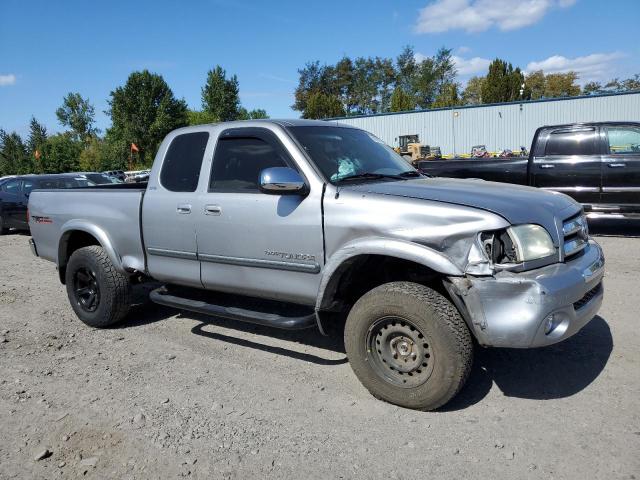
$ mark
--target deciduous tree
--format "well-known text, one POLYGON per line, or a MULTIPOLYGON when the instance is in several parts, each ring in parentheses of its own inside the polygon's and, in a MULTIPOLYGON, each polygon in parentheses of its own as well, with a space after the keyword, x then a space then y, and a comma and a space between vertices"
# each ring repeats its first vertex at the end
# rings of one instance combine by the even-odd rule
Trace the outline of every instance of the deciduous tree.
POLYGON ((226 72, 221 66, 217 66, 208 72, 206 82, 202 89, 202 109, 218 121, 229 121, 238 119, 240 110, 239 85, 236 75, 226 78, 226 72))
POLYGON ((391 99, 390 111, 395 112, 406 111, 415 109, 415 102, 412 96, 407 93, 402 87, 398 86, 394 89, 391 99))
POLYGON ((545 80, 545 84, 544 97, 548 98, 565 97, 576 96, 581 94, 581 87, 576 82, 579 76, 574 72, 568 72, 566 73, 555 73, 546 75, 545 80))
POLYGON ((474 76, 469 79, 465 88, 462 95, 462 103, 466 105, 477 105, 482 103, 482 88, 485 81, 485 77, 474 76))
POLYGON ((94 125, 95 121, 95 111, 93 106, 88 99, 84 99, 79 93, 74 93, 70 92, 64 97, 62 106, 56 110, 56 115, 60 123, 64 126, 70 129, 70 132, 76 140, 86 141, 98 132, 94 125))
POLYGON ((125 85, 117 88, 111 92, 110 107, 107 113, 112 117, 112 127, 108 130, 107 135, 113 145, 122 144, 128 147, 132 142, 138 146, 141 164, 147 165, 149 159, 154 156, 162 140, 170 130, 184 126, 188 123, 186 102, 175 98, 173 93, 162 76, 145 71, 135 72, 129 76, 125 85))
POLYGON ((342 104, 337 97, 320 92, 315 92, 310 95, 304 112, 303 113, 303 118, 315 119, 319 119, 344 116, 345 112, 342 104))

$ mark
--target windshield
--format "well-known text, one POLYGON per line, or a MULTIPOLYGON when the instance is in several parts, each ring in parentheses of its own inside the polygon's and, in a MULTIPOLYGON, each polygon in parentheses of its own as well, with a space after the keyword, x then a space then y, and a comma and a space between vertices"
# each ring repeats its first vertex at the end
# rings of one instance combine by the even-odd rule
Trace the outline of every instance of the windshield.
POLYGON ((117 183, 123 183, 114 177, 109 176, 105 174, 99 173, 91 173, 82 175, 90 182, 96 185, 110 184, 117 183))
POLYGON ((288 128, 306 151, 311 159, 325 176, 333 183, 349 178, 367 179, 366 174, 375 179, 377 175, 384 176, 392 176, 412 174, 419 175, 406 161, 378 138, 362 130, 330 126, 299 126, 288 128))

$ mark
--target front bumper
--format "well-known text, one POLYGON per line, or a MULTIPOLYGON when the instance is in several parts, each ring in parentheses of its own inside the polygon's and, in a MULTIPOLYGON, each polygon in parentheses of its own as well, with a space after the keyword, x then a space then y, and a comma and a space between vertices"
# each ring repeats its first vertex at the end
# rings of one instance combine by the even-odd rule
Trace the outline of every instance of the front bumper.
POLYGON ((604 274, 604 256, 599 245, 592 239, 579 257, 565 263, 560 263, 521 273, 502 272, 490 277, 450 277, 445 284, 451 296, 481 345, 498 347, 529 348, 554 344, 574 335, 596 315, 602 303, 603 295, 602 279, 604 274), (547 322, 552 314, 555 328, 547 332, 547 322))

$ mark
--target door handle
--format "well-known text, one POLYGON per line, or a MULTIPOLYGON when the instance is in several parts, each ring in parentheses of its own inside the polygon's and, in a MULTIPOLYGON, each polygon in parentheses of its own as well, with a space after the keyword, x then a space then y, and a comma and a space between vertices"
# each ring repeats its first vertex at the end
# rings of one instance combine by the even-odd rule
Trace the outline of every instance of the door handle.
POLYGON ((190 214, 191 212, 191 205, 189 204, 181 204, 177 206, 177 213, 180 214, 190 214))
POLYGON ((540 168, 543 169, 550 169, 556 167, 552 164, 540 164, 540 168))
POLYGON ((205 205, 205 215, 210 215, 217 216, 221 215, 222 211, 221 207, 217 205, 205 205))
POLYGON ((626 166, 626 164, 624 163, 609 163, 607 164, 609 168, 622 168, 626 166))

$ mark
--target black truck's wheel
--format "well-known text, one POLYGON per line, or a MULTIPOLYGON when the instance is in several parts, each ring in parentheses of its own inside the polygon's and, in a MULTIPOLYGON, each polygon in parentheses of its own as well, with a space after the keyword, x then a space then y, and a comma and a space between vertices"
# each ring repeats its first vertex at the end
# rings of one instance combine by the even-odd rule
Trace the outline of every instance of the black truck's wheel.
POLYGON ((351 309, 346 322, 344 335, 346 352, 355 374, 363 384, 375 397, 403 407, 422 410, 432 410, 444 405, 458 393, 469 375, 473 358, 472 338, 467 326, 454 306, 441 294, 423 285, 407 282, 394 282, 379 286, 362 296, 351 309))
POLYGON ((102 247, 98 246, 89 246, 78 249, 74 252, 69 260, 66 270, 66 288, 71 305, 77 316, 86 324, 93 327, 102 328, 112 325, 121 320, 128 312, 131 302, 131 287, 129 277, 117 271, 102 247))

